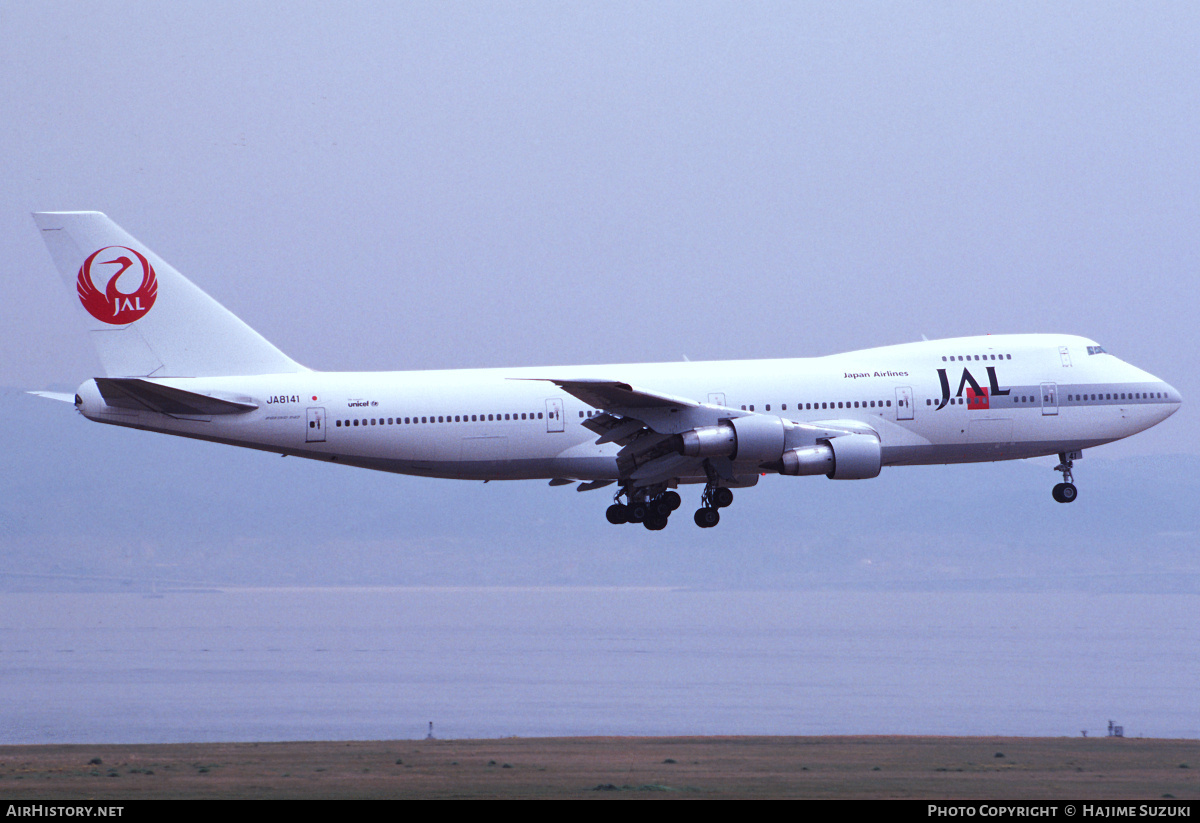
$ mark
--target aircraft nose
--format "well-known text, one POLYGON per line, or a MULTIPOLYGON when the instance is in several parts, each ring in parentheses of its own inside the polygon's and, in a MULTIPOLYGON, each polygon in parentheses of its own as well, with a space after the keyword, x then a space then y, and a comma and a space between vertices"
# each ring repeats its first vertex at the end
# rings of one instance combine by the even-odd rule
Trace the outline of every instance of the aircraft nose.
POLYGON ((1167 399, 1167 403, 1171 406, 1168 415, 1173 414, 1178 410, 1182 402, 1182 395, 1172 386, 1164 382, 1160 382, 1167 399))

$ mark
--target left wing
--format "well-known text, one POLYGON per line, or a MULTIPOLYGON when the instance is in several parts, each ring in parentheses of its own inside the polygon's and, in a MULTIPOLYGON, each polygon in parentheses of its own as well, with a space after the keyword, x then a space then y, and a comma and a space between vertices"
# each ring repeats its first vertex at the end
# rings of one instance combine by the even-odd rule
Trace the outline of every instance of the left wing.
MULTIPOLYGON (((858 421, 833 421, 826 423, 800 423, 769 414, 761 414, 645 390, 620 381, 600 379, 545 379, 601 412, 585 419, 581 424, 598 435, 597 444, 618 443, 617 466, 622 482, 645 488, 683 478, 707 478, 711 483, 714 472, 727 485, 754 485, 761 469, 783 471, 783 453, 848 435, 865 434, 878 446, 878 434, 858 421)), ((831 451, 826 445, 816 466, 786 473, 824 473, 834 465, 831 451)))
MULTIPOLYGON (((720 421, 749 414, 738 410, 638 388, 624 382, 604 379, 565 379, 543 378, 601 412, 583 421, 582 425, 598 435, 597 444, 615 443, 622 447, 617 456, 618 470, 622 479, 632 481, 641 486, 650 486, 681 477, 706 477, 705 458, 679 454, 679 434, 693 429, 717 425, 720 421)), ((730 463, 722 473, 730 483, 736 483, 730 463)))

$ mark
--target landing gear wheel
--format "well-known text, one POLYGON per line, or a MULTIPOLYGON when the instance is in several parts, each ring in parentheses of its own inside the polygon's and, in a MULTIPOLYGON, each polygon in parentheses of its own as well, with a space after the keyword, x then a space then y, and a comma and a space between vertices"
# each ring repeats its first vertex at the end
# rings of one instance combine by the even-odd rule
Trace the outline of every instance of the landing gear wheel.
POLYGON ((733 501, 733 494, 732 490, 726 487, 717 487, 713 492, 712 496, 714 508, 722 508, 730 506, 733 501))
POLYGON ((631 503, 626 507, 628 515, 628 522, 633 523, 641 523, 646 520, 650 510, 644 502, 631 503))
POLYGON ((716 508, 707 506, 697 510, 694 516, 694 520, 697 526, 701 528, 711 528, 718 524, 720 517, 718 510, 716 508))
POLYGON ((1054 486, 1052 493, 1054 500, 1060 503, 1069 503, 1074 501, 1077 497, 1078 491, 1073 483, 1061 483, 1054 486))
POLYGON ((676 491, 668 491, 663 494, 662 498, 669 506, 672 512, 678 509, 682 502, 681 496, 676 491))
POLYGON ((643 522, 646 529, 655 531, 664 529, 668 523, 668 516, 652 510, 648 513, 643 522))
POLYGON ((619 503, 615 503, 606 509, 606 517, 609 523, 616 525, 624 524, 629 521, 629 514, 626 506, 619 503))

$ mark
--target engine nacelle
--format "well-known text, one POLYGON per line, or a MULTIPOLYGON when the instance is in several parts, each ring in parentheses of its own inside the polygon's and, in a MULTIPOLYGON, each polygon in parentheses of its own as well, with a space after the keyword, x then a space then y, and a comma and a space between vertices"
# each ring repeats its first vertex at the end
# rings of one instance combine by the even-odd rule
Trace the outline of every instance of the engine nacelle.
POLYGON ((850 434, 820 442, 816 445, 784 451, 780 461, 773 466, 783 475, 798 476, 823 474, 832 479, 869 479, 879 475, 881 468, 881 449, 879 440, 875 436, 864 434, 850 434))
POLYGON ((728 422, 723 422, 715 426, 701 427, 679 434, 680 443, 678 450, 681 455, 694 457, 717 457, 728 456, 736 452, 737 448, 736 432, 728 422))
POLYGON ((792 476, 825 475, 832 475, 835 468, 835 460, 834 453, 828 444, 824 443, 812 446, 785 451, 782 456, 778 470, 780 474, 792 476))
POLYGON ((679 434, 675 446, 679 454, 691 457, 725 457, 738 462, 753 462, 761 468, 792 476, 825 475, 832 479, 869 479, 879 475, 883 463, 879 437, 873 433, 850 433, 839 436, 828 436, 833 433, 794 423, 772 415, 751 415, 722 421, 717 425, 696 428, 679 434), (800 445, 795 442, 815 433, 819 439, 800 445), (792 442, 787 444, 790 430, 792 442))
POLYGON ((781 418, 767 415, 751 415, 723 421, 716 426, 702 427, 681 433, 677 449, 681 455, 696 457, 727 457, 733 460, 760 463, 778 461, 784 449, 785 425, 781 418))
POLYGON ((832 479, 867 479, 876 477, 880 474, 882 463, 881 445, 878 437, 868 434, 851 434, 829 439, 828 443, 834 457, 834 470, 827 475, 832 479))

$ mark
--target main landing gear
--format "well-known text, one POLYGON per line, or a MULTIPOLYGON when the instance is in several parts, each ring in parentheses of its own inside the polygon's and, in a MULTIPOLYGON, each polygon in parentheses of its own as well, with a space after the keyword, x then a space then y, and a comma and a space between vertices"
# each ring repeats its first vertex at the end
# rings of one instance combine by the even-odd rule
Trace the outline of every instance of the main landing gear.
POLYGON ((720 521, 719 509, 731 505, 733 498, 733 491, 727 487, 717 486, 711 480, 706 486, 701 501, 703 506, 695 512, 694 518, 695 524, 701 528, 710 528, 716 526, 720 521))
POLYGON ((1052 494, 1054 500, 1060 503, 1069 503, 1074 501, 1078 494, 1077 489, 1073 482, 1072 470, 1073 466, 1073 458, 1079 455, 1075 453, 1065 453, 1059 453, 1060 464, 1053 469, 1062 473, 1064 482, 1057 484, 1053 487, 1052 494))
POLYGON ((652 495, 643 490, 624 489, 615 496, 615 501, 606 511, 607 520, 612 524, 641 523, 649 530, 657 531, 665 528, 671 513, 680 507, 682 500, 680 495, 673 490, 662 491, 652 495), (628 502, 623 504, 619 501, 623 496, 628 502))
MULTIPOLYGON (((606 518, 611 524, 640 523, 650 530, 656 531, 665 528, 671 514, 681 506, 681 496, 673 490, 652 491, 625 487, 614 496, 614 503, 606 510, 606 518)), ((733 493, 731 489, 710 482, 706 486, 701 499, 702 506, 694 514, 694 521, 700 528, 711 528, 720 521, 719 509, 729 506, 733 500, 733 493)))

